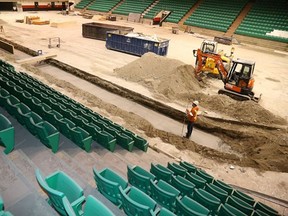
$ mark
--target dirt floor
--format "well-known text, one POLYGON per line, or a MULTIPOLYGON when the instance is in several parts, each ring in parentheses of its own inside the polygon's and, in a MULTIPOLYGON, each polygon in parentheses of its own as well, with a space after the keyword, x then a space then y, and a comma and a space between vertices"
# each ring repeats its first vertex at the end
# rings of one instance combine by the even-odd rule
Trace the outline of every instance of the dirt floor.
MULTIPOLYGON (((166 58, 149 53, 142 56, 142 58, 105 49, 105 41, 83 38, 81 34, 81 24, 94 21, 108 23, 107 21, 93 20, 88 20, 78 16, 65 16, 55 13, 42 12, 36 14, 43 19, 61 23, 61 27, 55 28, 48 25, 44 26, 29 25, 15 22, 15 20, 31 14, 27 13, 1 13, 0 24, 4 26, 4 32, 0 36, 6 39, 30 48, 36 51, 40 49, 45 53, 57 53, 56 59, 118 85, 142 94, 148 97, 182 111, 195 99, 200 101, 201 114, 197 123, 197 127, 222 139, 236 154, 230 154, 205 147, 177 135, 156 129, 147 121, 136 114, 132 114, 102 101, 90 93, 81 91, 71 83, 60 81, 47 74, 42 73, 32 65, 18 65, 12 56, 0 50, 1 57, 10 62, 18 69, 33 74, 58 90, 68 95, 130 129, 141 134, 150 141, 151 148, 155 143, 159 147, 175 157, 187 160, 207 167, 216 177, 226 175, 225 179, 229 182, 256 190, 264 191, 268 194, 288 200, 288 184, 287 179, 288 163, 288 114, 287 110, 288 102, 288 80, 287 76, 288 60, 288 53, 282 53, 267 49, 240 44, 236 45, 235 57, 256 61, 255 78, 255 95, 262 93, 262 100, 258 104, 252 101, 236 101, 227 96, 217 94, 218 89, 223 87, 223 83, 219 80, 206 78, 204 83, 197 81, 193 75, 194 70, 193 66, 195 61, 191 50, 198 48, 205 36, 181 32, 177 35, 171 33, 171 27, 157 27, 149 25, 118 21, 117 24, 134 27, 135 31, 170 39, 169 51, 166 58), (61 37, 61 47, 48 49, 48 42, 50 37, 61 37), (282 194, 277 194, 266 186, 272 181, 276 183, 275 188, 282 194), (245 183, 235 176, 242 176, 246 173, 251 182, 245 183), (234 179, 226 176, 234 170, 234 179), (217 170, 219 166, 226 168, 217 170), (236 172, 234 165, 239 167, 236 172), (266 181, 262 177, 266 177, 266 181)), ((219 44, 219 48, 229 52, 231 47, 219 44)))

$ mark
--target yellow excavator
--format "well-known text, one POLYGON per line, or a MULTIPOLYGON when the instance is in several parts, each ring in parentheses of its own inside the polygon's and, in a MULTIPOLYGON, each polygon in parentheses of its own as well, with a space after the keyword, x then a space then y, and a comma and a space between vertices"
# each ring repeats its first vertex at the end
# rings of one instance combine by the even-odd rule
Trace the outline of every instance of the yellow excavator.
MULTIPOLYGON (((208 73, 209 76, 214 77, 220 78, 220 74, 217 67, 216 68, 216 63, 214 59, 210 57, 210 54, 217 54, 221 56, 221 59, 223 63, 226 70, 229 70, 231 65, 231 61, 233 58, 234 51, 234 47, 231 48, 231 51, 229 56, 225 55, 223 50, 218 51, 217 49, 218 43, 214 41, 209 40, 205 40, 201 43, 200 50, 204 53, 208 55, 205 55, 205 60, 202 65, 201 71, 204 72, 208 73)), ((195 68, 198 63, 198 59, 195 55, 195 54, 197 50, 193 50, 194 55, 196 58, 195 66, 195 68)))
POLYGON ((236 59, 238 60, 232 60, 232 64, 229 70, 226 69, 223 63, 221 56, 218 54, 206 53, 202 52, 199 48, 194 55, 197 57, 197 64, 195 67, 195 75, 198 80, 203 71, 202 69, 204 64, 208 57, 212 59, 215 63, 215 66, 219 72, 220 77, 224 84, 224 88, 219 90, 218 93, 227 95, 235 99, 240 100, 252 100, 258 103, 262 96, 256 97, 253 91, 254 83, 255 81, 253 77, 253 74, 255 66, 255 62, 250 61, 246 60, 236 59))

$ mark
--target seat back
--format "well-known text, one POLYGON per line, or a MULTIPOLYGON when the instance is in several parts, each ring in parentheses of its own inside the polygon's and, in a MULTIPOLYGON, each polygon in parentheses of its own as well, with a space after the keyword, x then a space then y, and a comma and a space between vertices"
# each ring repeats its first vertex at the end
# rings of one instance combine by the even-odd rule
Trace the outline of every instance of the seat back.
POLYGON ((228 192, 227 192, 219 187, 211 183, 210 184, 206 184, 205 190, 210 193, 217 197, 221 200, 222 203, 225 203, 227 199, 228 195, 228 192))
POLYGON ((234 196, 235 195, 230 195, 232 196, 229 196, 226 202, 227 203, 236 208, 242 212, 247 214, 250 215, 251 215, 254 209, 253 206, 240 199, 239 198, 234 196))
POLYGON ((225 216, 243 216, 247 215, 236 208, 232 206, 227 203, 223 204, 220 207, 218 215, 225 216))
POLYGON ((168 169, 169 169, 174 172, 174 175, 179 175, 183 177, 185 177, 187 171, 188 170, 183 167, 175 163, 168 162, 168 169))
POLYGON ((206 208, 200 204, 196 201, 186 196, 184 196, 181 200, 180 197, 177 197, 176 200, 176 209, 175 213, 176 215, 180 215, 199 216, 208 216, 210 213, 210 211, 206 208))
POLYGON ((229 195, 231 195, 234 189, 229 185, 225 183, 220 180, 214 180, 213 183, 213 185, 215 185, 226 191, 229 195))
POLYGON ((185 177, 188 180, 194 184, 196 188, 204 188, 206 184, 206 180, 199 176, 193 173, 187 173, 185 177))
POLYGON ((112 170, 108 168, 106 168, 100 171, 100 172, 93 168, 94 178, 96 182, 98 190, 108 199, 112 202, 117 205, 121 205, 121 197, 120 193, 119 188, 120 187, 124 189, 128 187, 128 183, 127 181, 112 170))
POLYGON ((128 216, 133 216, 137 215, 146 216, 150 216, 154 211, 157 205, 155 201, 143 192, 132 186, 130 189, 129 187, 124 190, 120 187, 120 192, 122 199, 122 206, 125 212, 128 216))
POLYGON ((89 195, 86 200, 86 204, 84 208, 84 212, 83 216, 93 216, 97 215, 110 216, 114 216, 114 213, 101 202, 91 195, 89 195))
POLYGON ((194 191, 195 187, 195 185, 194 184, 183 177, 181 176, 172 176, 171 184, 180 191, 182 196, 187 195, 192 195, 194 191))
POLYGON ((220 199, 219 199, 208 192, 200 188, 201 189, 195 189, 193 196, 193 199, 199 203, 204 206, 208 209, 215 215, 221 203, 220 199))
POLYGON ((132 185, 136 187, 144 192, 149 195, 150 193, 151 188, 150 183, 150 179, 154 181, 155 180, 155 176, 151 173, 145 170, 139 166, 130 167, 128 164, 127 169, 128 182, 132 185))
POLYGON ((37 182, 42 189, 47 195, 49 198, 49 200, 53 206, 61 215, 68 216, 64 207, 63 201, 64 195, 65 194, 61 192, 52 188, 46 183, 41 174, 39 169, 36 169, 35 173, 37 182))
POLYGON ((171 182, 171 178, 172 178, 173 171, 172 171, 165 167, 159 164, 154 165, 152 162, 151 165, 150 172, 155 175, 156 179, 159 180, 161 179, 169 183, 171 182))
POLYGON ((7 154, 8 154, 14 149, 15 141, 15 131, 13 126, 9 120, 4 115, 0 114, 0 143, 4 145, 5 147, 4 153, 7 154))
POLYGON ((176 203, 176 198, 180 193, 181 192, 166 182, 162 180, 157 181, 159 182, 153 182, 151 179, 151 196, 156 202, 162 206, 163 206, 172 211, 176 210, 175 209, 176 203))
POLYGON ((200 169, 197 169, 196 172, 197 175, 206 180, 207 183, 212 183, 214 179, 215 178, 204 171, 200 169))
POLYGON ((195 173, 197 169, 198 168, 193 165, 193 164, 183 161, 181 161, 180 164, 180 166, 184 167, 189 173, 195 173))
POLYGON ((247 203, 253 206, 255 203, 255 202, 254 198, 238 190, 234 190, 232 194, 233 196, 237 197, 247 203))
POLYGON ((280 215, 277 211, 269 206, 265 205, 265 204, 260 202, 256 202, 255 207, 256 210, 258 211, 258 210, 265 213, 269 215, 276 216, 280 215))

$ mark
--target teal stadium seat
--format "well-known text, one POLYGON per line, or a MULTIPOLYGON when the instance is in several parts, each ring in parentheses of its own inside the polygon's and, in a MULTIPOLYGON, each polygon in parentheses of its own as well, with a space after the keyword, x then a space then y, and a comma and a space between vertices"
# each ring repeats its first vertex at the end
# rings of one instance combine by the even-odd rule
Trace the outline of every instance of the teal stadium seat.
POLYGON ((151 163, 150 173, 151 172, 154 176, 155 174, 156 179, 159 180, 161 179, 169 183, 170 183, 172 178, 173 173, 174 172, 169 169, 159 164, 154 165, 156 164, 151 163))
POLYGON ((200 188, 201 189, 195 189, 193 196, 193 199, 210 210, 212 215, 217 215, 218 208, 220 207, 221 203, 220 199, 219 199, 208 192, 200 188))
POLYGON ((148 216, 155 215, 159 210, 157 207, 157 203, 151 198, 143 192, 135 187, 133 186, 131 187, 127 187, 124 191, 120 186, 120 192, 122 199, 122 209, 123 207, 125 213, 129 216, 137 216, 135 215, 148 216))
POLYGON ((271 216, 269 215, 274 216, 279 216, 280 214, 274 209, 261 202, 256 202, 254 209, 257 211, 259 211, 263 212, 268 215, 271 216))
POLYGON ((151 173, 145 170, 139 166, 132 166, 128 165, 127 167, 127 171, 128 181, 131 185, 136 187, 145 193, 149 195, 151 194, 151 187, 150 180, 154 181, 155 180, 155 176, 151 173))
POLYGON ((251 215, 254 209, 253 206, 240 199, 239 198, 234 196, 235 195, 230 195, 232 196, 229 196, 226 202, 227 203, 236 208, 242 212, 248 215, 251 215))
POLYGON ((192 164, 184 161, 180 161, 180 166, 184 167, 189 173, 195 173, 197 169, 197 167, 196 167, 192 164))
POLYGON ((229 195, 227 194, 229 193, 219 187, 211 183, 207 184, 206 185, 205 190, 215 196, 220 199, 222 203, 225 203, 227 199, 227 198, 229 195))
POLYGON ((186 196, 182 197, 183 198, 177 197, 176 200, 176 209, 175 214, 178 216, 206 216, 210 215, 210 211, 206 208, 194 200, 186 196))
POLYGON ((192 196, 195 188, 195 186, 194 184, 183 177, 181 176, 175 176, 173 175, 172 177, 171 184, 181 192, 181 196, 192 196))
POLYGON ((128 182, 122 177, 112 170, 108 168, 106 168, 100 171, 97 171, 96 168, 93 168, 94 178, 98 188, 99 192, 116 205, 120 207, 122 203, 122 199, 120 193, 120 188, 125 189, 128 187, 128 182))
POLYGON ((51 149, 53 153, 56 153, 58 150, 59 146, 60 134, 56 128, 48 122, 47 121, 43 121, 37 124, 36 125, 36 129, 37 135, 42 143, 46 145, 47 147, 51 149))
POLYGON ((82 206, 85 199, 84 195, 83 190, 74 180, 63 172, 58 171, 48 176, 44 179, 39 169, 36 169, 35 172, 36 179, 39 185, 42 189, 48 196, 48 203, 53 206, 58 213, 62 216, 69 216, 66 211, 63 201, 63 198, 66 197, 70 204, 76 215, 82 215, 82 206))
POLYGON ((25 104, 21 102, 18 107, 17 109, 16 118, 18 122, 22 125, 25 125, 25 117, 29 115, 31 113, 31 109, 25 104))
POLYGON ((206 180, 199 176, 193 173, 187 173, 185 177, 188 180, 194 184, 196 188, 205 188, 206 184, 206 180))
POLYGON ((74 143, 75 143, 81 148, 87 152, 90 152, 91 150, 92 140, 92 136, 86 131, 82 128, 77 126, 71 130, 72 135, 72 139, 74 143))
POLYGON ((220 207, 218 216, 219 215, 224 216, 246 216, 248 215, 242 212, 236 208, 232 206, 227 203, 225 203, 226 204, 222 204, 220 207))
POLYGON ((0 114, 0 143, 2 146, 3 144, 5 148, 4 152, 5 154, 9 154, 14 148, 15 142, 15 131, 13 126, 9 120, 4 115, 0 114))
POLYGON ((173 186, 162 180, 156 181, 158 182, 150 180, 151 182, 151 198, 152 198, 160 205, 168 209, 173 212, 175 211, 176 205, 176 197, 178 197, 180 193, 180 191, 173 187, 173 186))
POLYGON ((174 175, 178 175, 184 177, 185 177, 187 170, 181 166, 175 163, 168 162, 168 170, 169 168, 172 172, 173 170, 174 175))

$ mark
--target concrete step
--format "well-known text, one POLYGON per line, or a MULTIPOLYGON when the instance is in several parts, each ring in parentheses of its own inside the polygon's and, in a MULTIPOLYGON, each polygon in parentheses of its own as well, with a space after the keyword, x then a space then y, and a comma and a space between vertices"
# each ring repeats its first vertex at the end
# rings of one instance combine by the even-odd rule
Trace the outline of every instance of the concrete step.
POLYGON ((22 175, 28 170, 34 170, 32 169, 29 161, 20 159, 20 158, 26 158, 21 156, 25 155, 17 150, 9 154, 9 156, 2 153, 0 155, 0 162, 1 164, 0 169, 1 173, 0 178, 0 193, 4 201, 5 210, 10 211, 13 215, 30 216, 37 216, 41 215, 46 216, 58 215, 54 209, 50 206, 42 196, 38 194, 36 189, 33 183, 28 179, 32 177, 22 175), (23 167, 26 167, 26 170, 22 171, 15 166, 13 161, 9 158, 13 158, 24 163, 23 167))

